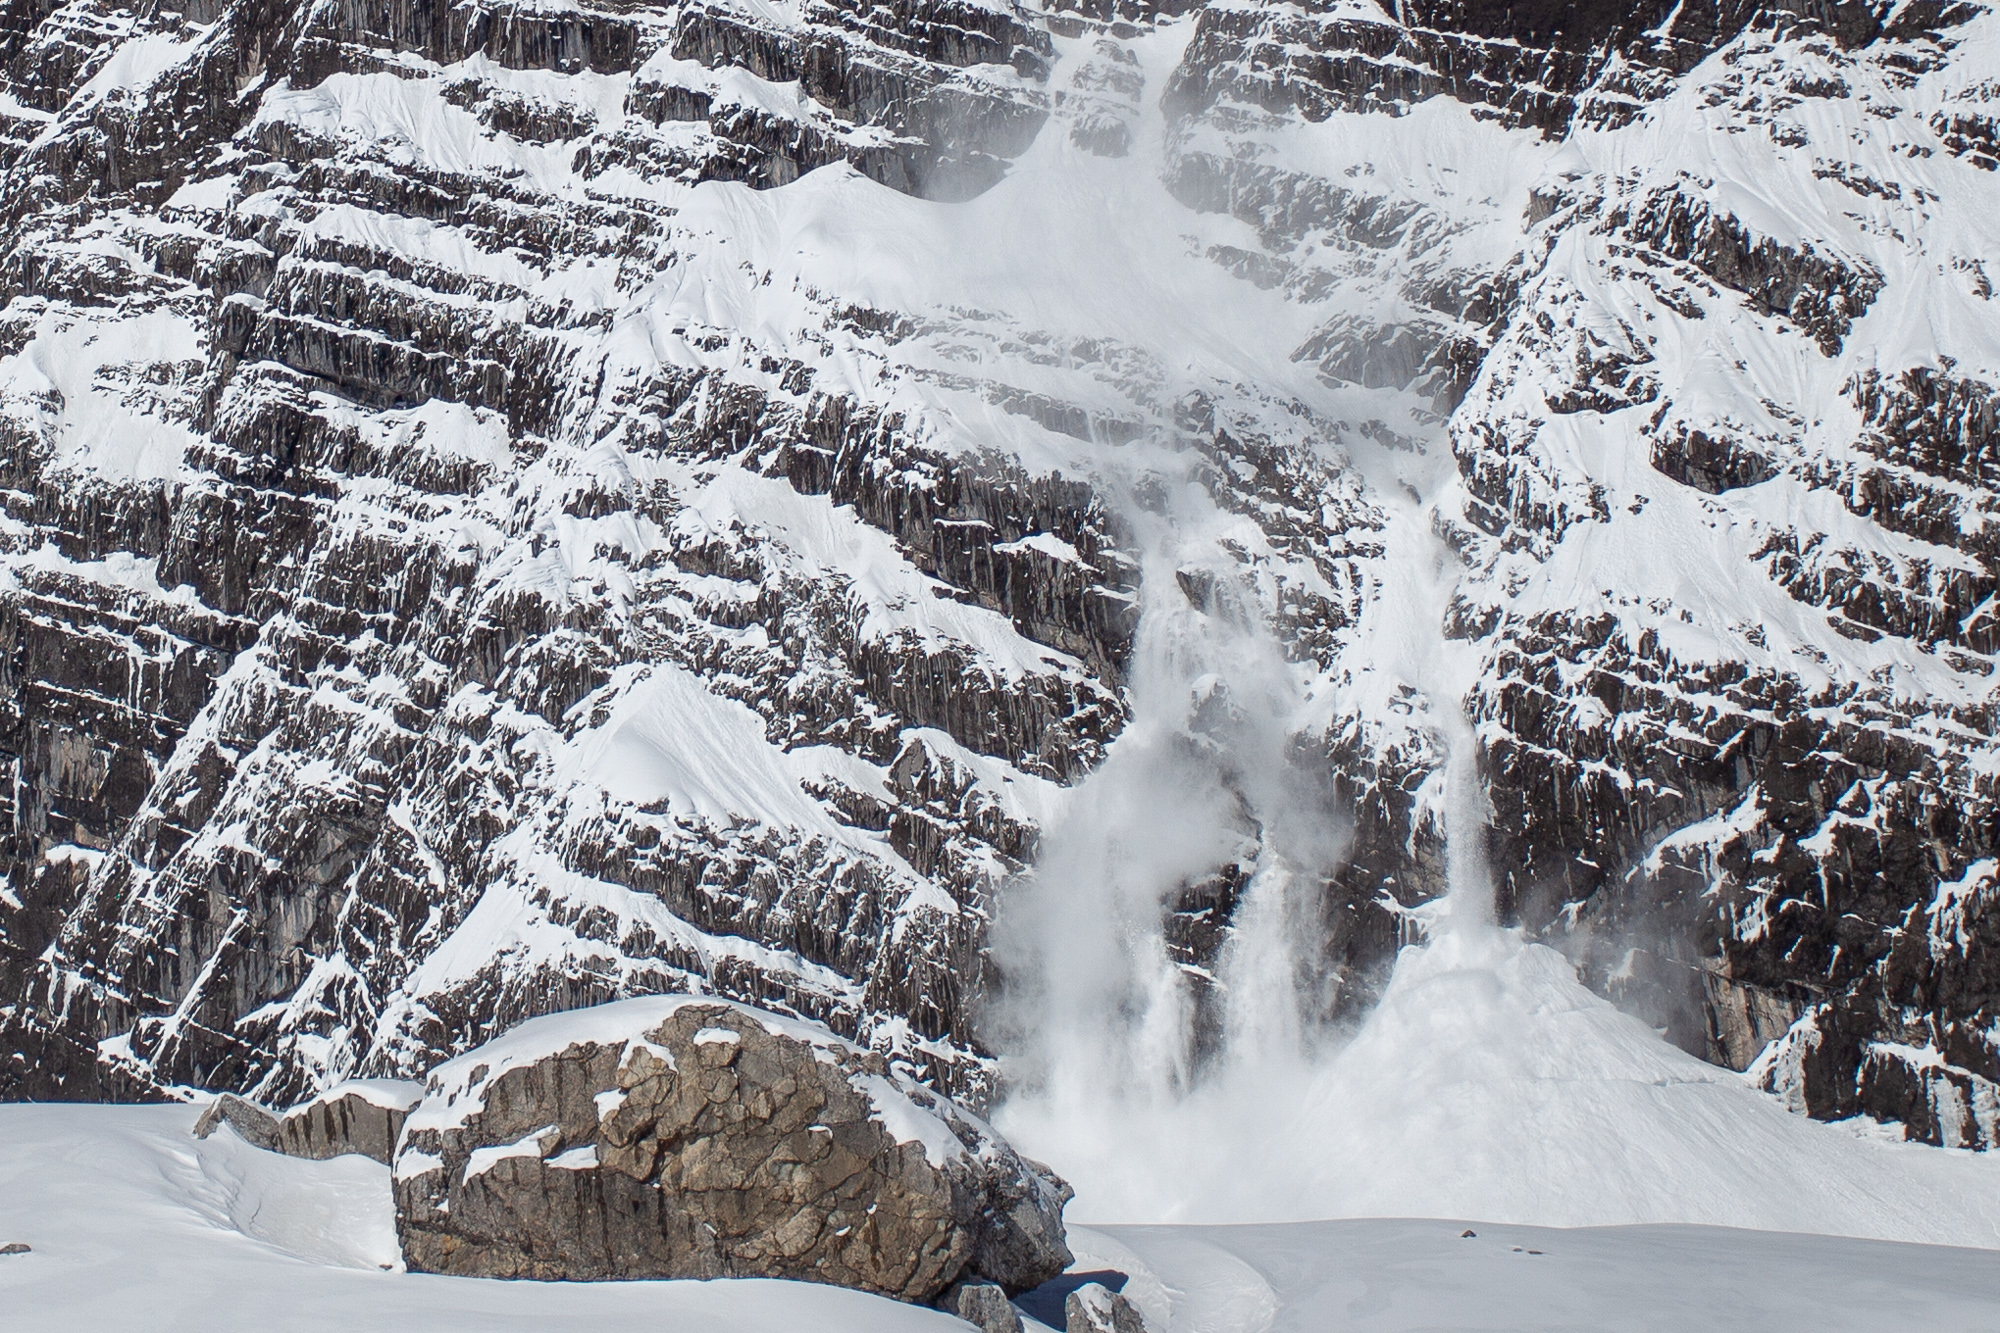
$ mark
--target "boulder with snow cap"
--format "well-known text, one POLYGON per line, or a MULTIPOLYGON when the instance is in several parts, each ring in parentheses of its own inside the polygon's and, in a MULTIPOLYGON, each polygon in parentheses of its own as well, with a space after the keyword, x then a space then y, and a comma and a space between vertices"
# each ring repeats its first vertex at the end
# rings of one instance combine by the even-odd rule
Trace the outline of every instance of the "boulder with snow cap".
POLYGON ((919 1302, 931 1300, 956 1280, 981 1278, 1012 1292, 1036 1286, 1068 1265, 1060 1212, 1071 1191, 1047 1170, 1022 1158, 978 1118, 815 1025, 712 999, 653 996, 537 1019, 433 1070, 423 1103, 411 1114, 393 1164, 398 1227, 411 1270, 541 1279, 762 1276, 827 1282, 919 1302))

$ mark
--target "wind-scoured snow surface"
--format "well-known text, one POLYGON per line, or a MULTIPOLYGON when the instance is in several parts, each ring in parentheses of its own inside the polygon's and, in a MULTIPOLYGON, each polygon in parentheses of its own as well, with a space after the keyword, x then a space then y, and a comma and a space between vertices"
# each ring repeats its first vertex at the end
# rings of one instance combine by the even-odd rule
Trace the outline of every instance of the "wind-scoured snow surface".
MULTIPOLYGON (((0 1257, 0 1296, 9 1329, 32 1333, 141 1327, 166 1333, 260 1333, 267 1329, 451 1333, 491 1330, 586 1330, 632 1324, 673 1333, 942 1333, 967 1327, 947 1314, 838 1288, 765 1280, 587 1283, 494 1282, 398 1272, 386 1167, 358 1156, 313 1162, 257 1151, 224 1129, 202 1141, 191 1138, 192 1107, 0 1106, 0 1243, 28 1243, 30 1252, 0 1257)), ((1886 1328, 1979 1328, 1990 1313, 1992 1252, 1690 1227, 1560 1230, 1474 1224, 1476 1239, 1462 1239, 1463 1222, 1355 1221, 1256 1227, 1073 1228, 1078 1274, 1115 1272, 1156 1333, 1385 1333, 1443 1327, 1471 1330, 1570 1328, 1661 1333, 1696 1328, 1769 1333, 1877 1333, 1886 1328)), ((1026 1304, 1061 1327, 1060 1296, 1051 1304, 1026 1304)))

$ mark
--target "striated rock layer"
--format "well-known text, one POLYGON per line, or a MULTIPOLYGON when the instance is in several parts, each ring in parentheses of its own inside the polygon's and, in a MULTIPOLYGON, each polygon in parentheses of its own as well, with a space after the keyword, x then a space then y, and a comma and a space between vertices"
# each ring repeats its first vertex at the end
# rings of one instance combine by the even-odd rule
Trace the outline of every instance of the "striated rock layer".
POLYGON ((436 1069, 397 1149, 393 1170, 399 1234, 406 1263, 417 1271, 544 1279, 761 1276, 821 1281, 927 1303, 953 1282, 983 1280, 1012 1293, 1038 1286, 1070 1265, 1060 1214, 1069 1189, 950 1102, 891 1073, 879 1055, 858 1052, 818 1028, 740 1007, 690 999, 637 999, 533 1021, 436 1069))
MULTIPOLYGON (((1569 947, 1593 985, 1819 1117, 1873 1112, 1932 1142, 1989 1146, 2000 1132, 2000 956, 1996 952, 1994 408, 2000 345, 1988 264, 2000 241, 2000 25, 1983 4, 1501 5, 988 3, 368 6, 229 0, 145 12, 84 0, 0 19, 0 858, 0 1089, 13 1096, 158 1097, 188 1084, 295 1102, 352 1075, 414 1077, 534 1015, 640 994, 712 993, 819 1021, 908 1074, 978 1099, 994 1079, 977 1027, 993 904, 1126 723, 1135 626, 1164 601, 1272 635, 1298 678, 1294 756, 1346 848, 1317 888, 1328 1016, 1368 1004, 1415 908, 1440 892, 1444 739, 1462 709, 1479 745, 1503 915, 1569 947), (1464 566, 1434 597, 1440 540, 1464 566)), ((1200 1001, 1265 831, 1245 816, 1238 850, 1168 894, 1163 930, 1200 1001)))
POLYGON ((195 1138, 206 1138, 225 1123, 244 1140, 266 1150, 317 1161, 350 1154, 366 1156, 387 1165, 392 1163, 407 1115, 422 1098, 421 1084, 388 1080, 357 1080, 340 1083, 300 1105, 277 1114, 231 1094, 223 1094, 208 1105, 193 1127, 195 1138))

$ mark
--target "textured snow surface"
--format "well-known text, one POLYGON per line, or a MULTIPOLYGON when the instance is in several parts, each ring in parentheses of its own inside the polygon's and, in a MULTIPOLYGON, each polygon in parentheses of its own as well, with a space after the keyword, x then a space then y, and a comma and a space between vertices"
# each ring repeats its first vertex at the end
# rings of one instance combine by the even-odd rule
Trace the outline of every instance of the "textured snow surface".
MULTIPOLYGON (((640 1327, 674 1333, 946 1333, 966 1326, 942 1313, 831 1287, 766 1280, 542 1284, 404 1274, 398 1267, 386 1168, 358 1157, 315 1163, 259 1152, 225 1129, 201 1142, 190 1137, 194 1107, 0 1106, 0 1240, 30 1243, 32 1252, 0 1259, 0 1304, 9 1331, 55 1333, 108 1329, 235 1333, 305 1330, 435 1333, 640 1327)), ((1555 1230, 1490 1224, 1435 1221, 1376 1220, 1237 1227, 1072 1228, 1078 1273, 1114 1269, 1156 1333, 1392 1333, 1425 1329, 1794 1333, 1871 1333, 1920 1328, 1990 1328, 1994 1252, 1692 1227, 1555 1230)))
POLYGON ((1992 1328, 1995 1254, 1988 1251, 1689 1226, 1552 1229, 1453 1221, 1372 1219, 1235 1227, 1123 1227, 1071 1229, 1077 1271, 1108 1270, 1128 1275, 1123 1292, 1161 1333, 1582 1333, 1888 1333, 1892 1330, 1992 1328))

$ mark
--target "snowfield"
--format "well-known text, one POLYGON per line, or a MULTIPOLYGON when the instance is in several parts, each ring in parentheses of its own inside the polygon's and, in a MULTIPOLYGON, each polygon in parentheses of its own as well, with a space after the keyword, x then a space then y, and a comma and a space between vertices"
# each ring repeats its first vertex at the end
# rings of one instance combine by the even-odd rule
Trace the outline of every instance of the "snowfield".
MULTIPOLYGON (((561 1284, 450 1278, 398 1272, 386 1168, 357 1156, 315 1163, 259 1152, 224 1130, 201 1142, 191 1138, 192 1106, 14 1105, 0 1106, 0 1243, 25 1241, 33 1251, 0 1258, 0 1322, 17 1333, 147 1330, 252 1333, 298 1330, 440 1333, 640 1327, 674 1333, 880 1333, 968 1328, 945 1314, 841 1289, 767 1280, 561 1284)), ((1154 1226, 1071 1229, 1079 1273, 1115 1270, 1155 1333, 1239 1333, 1438 1329, 1757 1330, 1762 1333, 1996 1328, 1994 1251, 1683 1226, 1554 1229, 1430 1220, 1353 1220, 1236 1227, 1154 1226)), ((1047 1313, 1040 1292, 1024 1303, 1047 1313)))

